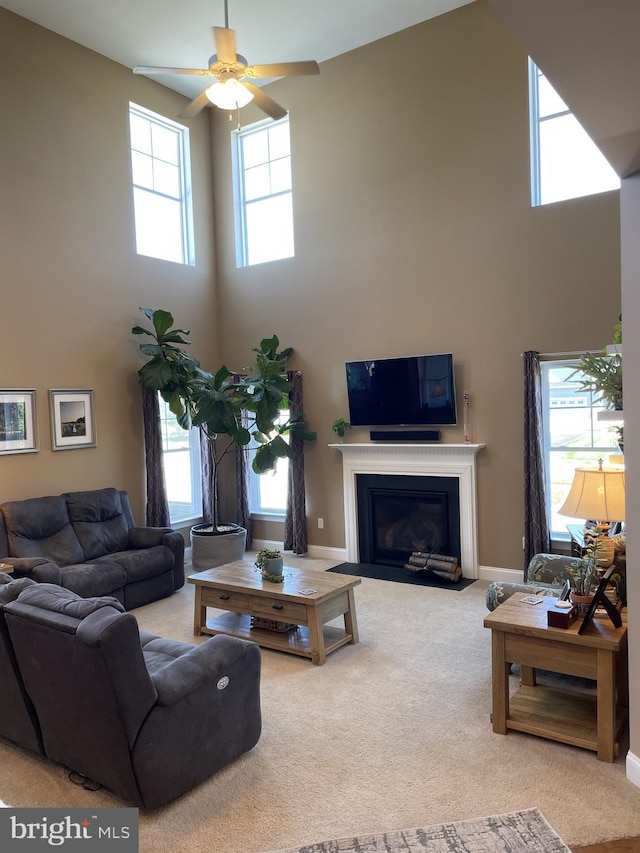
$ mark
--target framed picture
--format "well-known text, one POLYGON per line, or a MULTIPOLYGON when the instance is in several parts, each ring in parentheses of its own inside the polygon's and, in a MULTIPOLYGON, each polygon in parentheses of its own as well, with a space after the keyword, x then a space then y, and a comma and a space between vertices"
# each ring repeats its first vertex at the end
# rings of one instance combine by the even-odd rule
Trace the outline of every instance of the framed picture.
POLYGON ((36 409, 35 402, 35 390, 0 390, 0 454, 11 454, 33 452, 37 451, 36 409))
POLYGON ((50 390, 50 400, 52 431, 52 447, 54 451, 59 450, 76 449, 96 446, 96 436, 93 405, 93 390, 50 390))
POLYGON ((601 578, 596 592, 589 607, 588 611, 579 627, 578 634, 582 634, 592 620, 597 608, 600 607, 605 610, 615 627, 621 627, 622 623, 622 618, 619 611, 606 595, 606 589, 616 566, 612 565, 601 578))

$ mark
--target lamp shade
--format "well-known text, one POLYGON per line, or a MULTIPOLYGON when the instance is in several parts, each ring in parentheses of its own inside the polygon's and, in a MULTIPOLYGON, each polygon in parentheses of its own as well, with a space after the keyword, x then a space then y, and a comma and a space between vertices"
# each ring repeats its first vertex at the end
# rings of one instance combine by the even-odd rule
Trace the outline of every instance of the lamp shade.
POLYGON ((607 468, 599 469, 579 468, 575 470, 573 482, 567 498, 558 512, 562 515, 589 520, 602 521, 625 521, 625 470, 620 468, 607 468))
POLYGON ((206 89, 206 97, 216 106, 225 110, 233 110, 241 108, 247 105, 254 97, 252 93, 237 80, 233 77, 223 82, 217 82, 206 89))

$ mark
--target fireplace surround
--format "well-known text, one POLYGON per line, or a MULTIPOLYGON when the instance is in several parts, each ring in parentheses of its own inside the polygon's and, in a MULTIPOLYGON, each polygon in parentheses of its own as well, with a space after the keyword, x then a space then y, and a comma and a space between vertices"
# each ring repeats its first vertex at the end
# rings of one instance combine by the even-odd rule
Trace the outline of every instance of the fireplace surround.
POLYGON ((346 558, 349 562, 366 562, 360 552, 358 508, 358 475, 378 475, 391 478, 400 476, 438 478, 456 478, 458 487, 460 563, 464 577, 475 579, 479 577, 477 526, 476 457, 485 444, 426 444, 412 443, 371 442, 367 443, 346 443, 329 445, 342 454, 345 522, 346 558))

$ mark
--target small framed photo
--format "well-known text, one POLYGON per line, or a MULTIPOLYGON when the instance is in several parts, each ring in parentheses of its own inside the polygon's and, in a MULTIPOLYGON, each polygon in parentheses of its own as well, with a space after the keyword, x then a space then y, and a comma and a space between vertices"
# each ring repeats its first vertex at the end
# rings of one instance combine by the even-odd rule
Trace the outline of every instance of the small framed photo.
POLYGON ((92 390, 50 390, 50 399, 52 434, 52 450, 58 450, 77 449, 96 446, 96 436, 92 390))
POLYGON ((35 390, 0 390, 0 454, 12 454, 34 452, 38 450, 37 443, 35 390))

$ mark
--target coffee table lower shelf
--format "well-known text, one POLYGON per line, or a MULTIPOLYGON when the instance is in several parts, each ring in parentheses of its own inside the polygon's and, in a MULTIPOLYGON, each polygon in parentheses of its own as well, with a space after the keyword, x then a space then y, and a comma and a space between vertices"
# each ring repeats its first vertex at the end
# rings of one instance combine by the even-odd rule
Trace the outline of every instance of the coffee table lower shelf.
MULTIPOLYGON (((286 633, 251 627, 251 615, 226 612, 219 616, 207 618, 206 625, 202 625, 200 632, 213 635, 218 634, 225 634, 258 643, 261 647, 283 651, 305 657, 314 660, 314 653, 312 649, 309 629, 305 626, 300 626, 286 633)), ((352 635, 339 628, 324 625, 322 629, 324 638, 325 653, 328 654, 345 645, 354 642, 352 635)))
MULTIPOLYGON (((528 733, 598 752, 597 697, 593 695, 540 685, 534 686, 523 685, 510 697, 508 715, 506 721, 507 729, 528 733)), ((618 740, 626 724, 626 714, 623 708, 618 708, 616 716, 615 754, 618 754, 618 740)))

